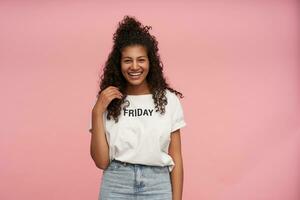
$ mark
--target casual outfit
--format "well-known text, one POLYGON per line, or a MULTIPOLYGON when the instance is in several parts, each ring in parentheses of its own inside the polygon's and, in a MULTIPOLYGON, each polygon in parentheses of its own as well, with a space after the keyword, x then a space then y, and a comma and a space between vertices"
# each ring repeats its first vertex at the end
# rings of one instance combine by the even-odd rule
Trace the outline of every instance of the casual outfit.
POLYGON ((173 169, 175 164, 172 158, 168 153, 171 132, 186 126, 182 106, 178 97, 166 88, 167 105, 165 105, 165 113, 163 114, 156 110, 152 94, 134 95, 127 95, 120 114, 117 124, 112 117, 110 120, 106 120, 107 111, 103 113, 103 122, 106 136, 109 147, 110 166, 103 171, 102 182, 99 196, 101 200, 112 199, 171 199, 170 173, 173 169))

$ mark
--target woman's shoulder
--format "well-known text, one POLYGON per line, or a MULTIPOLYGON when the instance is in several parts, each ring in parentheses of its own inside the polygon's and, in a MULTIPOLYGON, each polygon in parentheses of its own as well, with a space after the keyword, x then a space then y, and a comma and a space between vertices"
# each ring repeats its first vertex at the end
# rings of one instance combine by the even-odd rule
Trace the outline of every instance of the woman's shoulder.
POLYGON ((173 97, 177 97, 178 98, 176 94, 174 93, 176 92, 172 92, 170 89, 166 88, 165 91, 166 89, 166 95, 172 96, 173 97))
POLYGON ((173 102, 175 101, 175 102, 179 100, 179 99, 175 93, 168 89, 166 89, 166 95, 167 99, 173 102))

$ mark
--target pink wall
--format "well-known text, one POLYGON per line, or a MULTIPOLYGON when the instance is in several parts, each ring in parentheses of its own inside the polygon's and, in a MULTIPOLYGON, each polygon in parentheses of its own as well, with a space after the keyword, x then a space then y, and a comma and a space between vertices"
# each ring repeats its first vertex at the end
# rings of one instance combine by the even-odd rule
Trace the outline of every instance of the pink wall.
POLYGON ((300 109, 299 30, 299 4, 295 1, 282 0, 242 1, 203 1, 199 4, 192 0, 182 2, 176 1, 111 1, 105 4, 98 1, 50 1, 41 3, 37 1, 7 1, 0 1, 0 85, 1 89, 0 158, 0 199, 7 200, 25 199, 64 200, 97 199, 102 171, 96 168, 89 154, 90 135, 87 131, 90 123, 90 112, 93 105, 97 89, 98 73, 105 61, 112 45, 112 34, 115 30, 117 23, 126 14, 134 15, 145 24, 154 26, 152 32, 158 38, 161 55, 165 66, 165 73, 171 84, 186 96, 182 101, 185 112, 187 126, 181 130, 185 171, 184 192, 184 200, 300 200, 300 126, 299 119, 300 109))

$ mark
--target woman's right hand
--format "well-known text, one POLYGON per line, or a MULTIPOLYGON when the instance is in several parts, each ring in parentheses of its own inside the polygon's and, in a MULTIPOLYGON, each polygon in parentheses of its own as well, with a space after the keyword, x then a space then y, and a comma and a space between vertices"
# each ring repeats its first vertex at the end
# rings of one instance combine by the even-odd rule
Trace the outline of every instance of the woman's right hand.
POLYGON ((123 95, 119 90, 120 89, 114 86, 110 86, 106 88, 99 94, 99 95, 96 103, 95 104, 92 112, 95 114, 103 114, 107 108, 107 107, 114 98, 117 98, 122 99, 123 95))

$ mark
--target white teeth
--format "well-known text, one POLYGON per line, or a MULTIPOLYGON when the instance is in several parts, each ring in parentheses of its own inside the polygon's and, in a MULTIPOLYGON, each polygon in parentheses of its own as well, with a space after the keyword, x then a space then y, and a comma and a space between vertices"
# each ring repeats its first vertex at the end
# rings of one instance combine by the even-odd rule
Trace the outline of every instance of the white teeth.
POLYGON ((141 75, 143 73, 141 72, 139 73, 129 73, 129 75, 136 76, 141 75))

